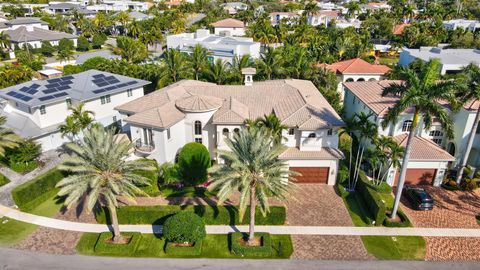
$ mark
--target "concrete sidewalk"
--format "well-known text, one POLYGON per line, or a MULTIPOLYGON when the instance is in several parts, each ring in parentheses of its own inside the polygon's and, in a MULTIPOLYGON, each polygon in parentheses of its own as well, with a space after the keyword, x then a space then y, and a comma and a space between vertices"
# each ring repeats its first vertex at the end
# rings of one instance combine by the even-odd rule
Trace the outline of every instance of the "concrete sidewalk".
MULTIPOLYGON (((421 236, 444 237, 480 237, 480 229, 462 229, 440 228, 398 228, 376 227, 357 227, 335 226, 256 226, 256 231, 267 232, 273 234, 308 235, 336 235, 359 236, 365 235, 378 236, 421 236)), ((28 223, 50 228, 71 231, 96 233, 110 231, 110 226, 102 224, 95 224, 74 222, 34 215, 0 205, 0 216, 4 216, 9 218, 28 223)), ((126 232, 157 233, 161 233, 162 229, 162 225, 120 225, 120 230, 126 232)), ((224 234, 238 231, 247 232, 249 227, 245 225, 239 226, 214 225, 208 225, 206 228, 208 234, 224 234)))

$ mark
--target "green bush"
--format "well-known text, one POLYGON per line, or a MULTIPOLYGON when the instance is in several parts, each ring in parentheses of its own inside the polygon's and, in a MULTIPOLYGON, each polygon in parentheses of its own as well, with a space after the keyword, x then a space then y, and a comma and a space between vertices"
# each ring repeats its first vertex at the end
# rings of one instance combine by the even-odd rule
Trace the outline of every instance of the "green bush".
POLYGON ((86 51, 90 50, 91 47, 90 44, 86 38, 82 36, 79 36, 77 40, 77 51, 86 51))
POLYGON ((100 49, 103 45, 107 39, 107 37, 103 34, 95 34, 92 38, 92 47, 95 49, 100 49))
POLYGON ((161 183, 164 185, 168 185, 173 184, 179 182, 178 168, 178 164, 173 164, 169 162, 166 162, 161 165, 160 170, 160 175, 161 183))
MULTIPOLYGON (((189 205, 187 206, 173 205, 139 206, 127 206, 119 207, 117 211, 119 222, 121 224, 163 224, 167 218, 181 211, 188 211, 193 212, 202 218, 205 224, 212 225, 228 225, 249 224, 249 216, 247 213, 242 222, 239 221, 238 208, 234 206, 225 205, 221 206, 199 205, 189 205)), ((285 207, 279 206, 272 206, 266 217, 263 216, 259 208, 257 208, 256 215, 256 225, 282 225, 285 223, 286 215, 285 207)), ((96 213, 96 218, 99 223, 105 224, 109 216, 108 209, 104 209, 96 213)), ((246 209, 248 214, 249 208, 246 209)))
POLYGON ((0 187, 9 183, 10 181, 7 177, 1 174, 0 175, 0 187))
POLYGON ((203 184, 207 179, 208 175, 207 171, 211 164, 210 154, 207 149, 204 145, 200 143, 193 142, 185 145, 181 150, 178 159, 178 173, 180 178, 188 185, 196 185, 203 184))
POLYGON ((100 234, 95 245, 94 251, 96 255, 124 256, 129 256, 135 252, 142 238, 141 233, 134 232, 130 232, 122 233, 122 236, 130 238, 129 242, 126 244, 119 244, 109 243, 108 240, 112 238, 112 233, 108 232, 104 232, 100 234))
POLYGON ((230 234, 231 250, 232 254, 244 256, 261 257, 270 257, 272 253, 272 249, 270 235, 269 233, 256 233, 254 237, 260 237, 262 242, 262 246, 253 246, 241 245, 240 241, 241 239, 246 240, 248 236, 246 233, 236 232, 230 234))
POLYGON ((136 173, 145 177, 149 179, 150 181, 150 185, 140 187, 144 192, 150 196, 158 196, 160 193, 158 185, 159 174, 157 161, 152 159, 152 160, 148 159, 148 162, 151 162, 153 166, 157 168, 156 170, 152 171, 139 170, 136 173))
POLYGON ((367 206, 370 213, 374 219, 376 227, 382 225, 386 217, 386 208, 384 203, 378 193, 373 189, 369 185, 369 181, 363 171, 360 171, 359 178, 357 185, 357 189, 363 198, 367 206))
POLYGON ((387 217, 384 221, 384 226, 389 227, 412 227, 412 225, 410 221, 404 212, 400 211, 398 211, 397 214, 400 218, 402 220, 398 222, 390 221, 387 217))
POLYGON ((385 182, 381 182, 380 185, 375 185, 372 181, 368 181, 370 180, 364 178, 365 181, 364 182, 368 187, 380 193, 390 194, 392 192, 392 188, 389 184, 385 182))
POLYGON ((16 172, 21 174, 25 174, 34 170, 40 165, 38 163, 35 159, 34 161, 26 162, 27 163, 21 162, 15 162, 9 161, 8 166, 11 169, 16 172))
POLYGON ((171 256, 197 256, 201 255, 202 250, 202 246, 203 240, 196 240, 192 246, 178 246, 178 244, 173 242, 167 242, 165 246, 165 253, 171 256))
POLYGON ((162 232, 164 237, 170 242, 179 243, 195 243, 202 239, 206 236, 205 224, 201 218, 193 212, 183 211, 170 217, 165 221, 162 232))
POLYGON ((34 169, 38 165, 36 161, 41 154, 42 148, 41 150, 41 145, 36 142, 32 139, 25 139, 20 142, 18 146, 14 148, 8 149, 5 154, 5 158, 9 165, 14 170, 18 172, 22 172, 29 171, 28 169, 34 169))
POLYGON ((54 186, 62 179, 68 175, 65 173, 55 168, 31 180, 16 187, 12 191, 12 196, 14 201, 19 208, 24 211, 27 211, 32 209, 39 204, 44 202, 53 196, 60 190, 54 186))
POLYGON ((341 184, 345 182, 348 179, 349 175, 349 171, 347 166, 343 165, 341 165, 338 171, 337 176, 337 184, 341 184))

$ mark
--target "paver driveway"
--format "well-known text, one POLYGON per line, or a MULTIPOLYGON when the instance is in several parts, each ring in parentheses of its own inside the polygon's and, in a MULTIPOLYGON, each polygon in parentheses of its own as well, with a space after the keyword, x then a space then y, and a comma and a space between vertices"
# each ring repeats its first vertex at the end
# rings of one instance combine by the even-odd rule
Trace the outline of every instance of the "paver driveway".
MULTIPOLYGON (((454 228, 480 228, 475 219, 475 215, 480 214, 480 189, 474 192, 456 191, 449 191, 439 187, 425 186, 424 188, 429 192, 435 201, 435 205, 433 211, 416 211, 411 209, 406 201, 402 199, 403 208, 407 213, 415 227, 454 228)), ((480 238, 459 238, 437 237, 425 237, 426 243, 426 260, 480 260, 480 238)))
MULTIPOLYGON (((298 184, 292 193, 292 197, 287 204, 287 221, 289 225, 334 226, 354 226, 342 200, 335 192, 334 187, 322 184, 298 184)), ((293 235, 292 239, 294 247, 294 252, 292 257, 296 259, 326 259, 359 260, 372 259, 365 249, 359 236, 311 236, 293 235)))

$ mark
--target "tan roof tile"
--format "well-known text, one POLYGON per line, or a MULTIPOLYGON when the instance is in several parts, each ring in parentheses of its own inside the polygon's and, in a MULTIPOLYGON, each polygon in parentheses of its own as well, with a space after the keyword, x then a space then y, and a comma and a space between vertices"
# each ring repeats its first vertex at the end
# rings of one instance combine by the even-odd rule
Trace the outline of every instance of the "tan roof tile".
POLYGON ((279 155, 279 159, 286 160, 296 159, 300 160, 319 159, 343 159, 344 157, 343 153, 338 149, 326 147, 322 147, 320 151, 301 151, 296 147, 288 147, 283 153, 279 155))
POLYGON ((353 59, 342 61, 331 64, 321 64, 317 66, 324 67, 336 73, 343 74, 377 74, 382 75, 390 71, 390 68, 384 65, 379 65, 371 64, 360 58, 353 59))
POLYGON ((187 97, 181 98, 176 100, 175 104, 180 111, 197 112, 203 112, 215 110, 221 107, 223 102, 222 99, 210 96, 196 95, 192 95, 187 97))
POLYGON ((127 117, 124 121, 131 123, 140 124, 138 125, 160 128, 167 128, 171 126, 181 120, 185 117, 184 113, 183 113, 177 109, 173 102, 171 102, 160 107, 147 110, 137 114, 127 117))
MULTIPOLYGON (((446 151, 440 147, 435 143, 429 139, 418 136, 415 136, 413 140, 412 149, 410 156, 410 160, 431 160, 452 161, 456 159, 446 151)), ((402 146, 402 147, 406 147, 407 140, 409 135, 405 133, 406 134, 401 134, 394 137, 398 144, 402 146)))
POLYGON ((222 20, 221 20, 211 24, 213 27, 228 28, 241 28, 245 27, 244 23, 241 21, 236 19, 230 18, 222 20))

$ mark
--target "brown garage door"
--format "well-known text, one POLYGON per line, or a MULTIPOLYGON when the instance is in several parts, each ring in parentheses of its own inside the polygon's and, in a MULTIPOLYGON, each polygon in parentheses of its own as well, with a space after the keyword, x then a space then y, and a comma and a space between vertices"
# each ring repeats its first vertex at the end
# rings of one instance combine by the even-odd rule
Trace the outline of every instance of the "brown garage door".
MULTIPOLYGON (((436 169, 407 169, 407 172, 405 182, 406 185, 430 185, 432 184, 436 174, 436 169)), ((397 185, 398 179, 401 171, 397 171, 395 182, 395 186, 397 185)))
POLYGON ((329 171, 329 167, 290 167, 290 170, 300 173, 301 175, 295 177, 298 183, 320 183, 327 184, 329 171))

